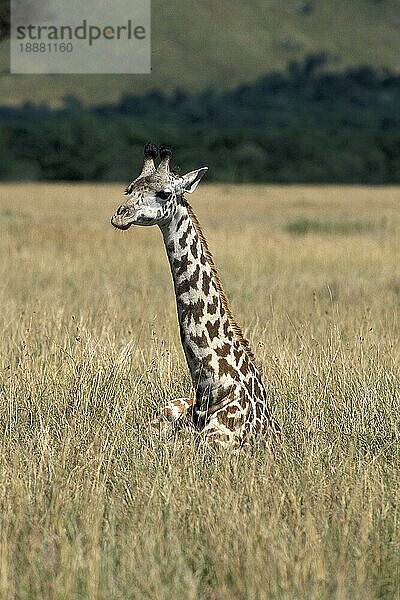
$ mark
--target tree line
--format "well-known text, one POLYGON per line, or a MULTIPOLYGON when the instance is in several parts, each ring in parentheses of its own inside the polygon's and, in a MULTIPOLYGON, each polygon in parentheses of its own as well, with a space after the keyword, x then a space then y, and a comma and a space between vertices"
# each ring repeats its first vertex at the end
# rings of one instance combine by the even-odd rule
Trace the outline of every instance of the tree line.
POLYGON ((253 82, 225 92, 217 92, 211 88, 198 94, 180 90, 168 95, 159 90, 124 95, 116 104, 83 106, 75 96, 65 97, 63 108, 53 109, 45 105, 37 106, 27 103, 18 108, 0 107, 0 179, 5 180, 69 180, 130 181, 140 167, 142 148, 147 140, 172 145, 177 169, 186 170, 206 164, 210 167, 208 180, 235 182, 330 182, 379 184, 400 182, 400 76, 390 72, 379 72, 366 65, 339 73, 325 70, 325 56, 320 54, 308 56, 302 63, 292 62, 285 71, 271 73, 253 82))

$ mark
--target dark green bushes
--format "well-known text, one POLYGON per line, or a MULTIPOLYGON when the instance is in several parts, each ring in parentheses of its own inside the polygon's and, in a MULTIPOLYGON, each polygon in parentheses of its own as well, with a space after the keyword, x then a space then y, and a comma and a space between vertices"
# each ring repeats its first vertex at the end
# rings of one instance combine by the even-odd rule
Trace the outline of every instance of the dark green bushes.
POLYGON ((340 73, 326 73, 319 70, 323 61, 309 58, 302 64, 290 65, 287 72, 270 74, 252 83, 224 93, 217 93, 212 90, 193 95, 179 89, 170 97, 159 91, 122 97, 117 104, 85 108, 73 97, 66 98, 63 109, 52 110, 45 106, 35 107, 29 104, 17 109, 0 108, 0 179, 91 180, 106 181, 131 179, 139 167, 142 146, 148 139, 174 146, 174 160, 183 170, 206 164, 210 165, 209 180, 240 182, 330 182, 379 184, 400 182, 400 76, 387 73, 378 73, 366 66, 340 73))

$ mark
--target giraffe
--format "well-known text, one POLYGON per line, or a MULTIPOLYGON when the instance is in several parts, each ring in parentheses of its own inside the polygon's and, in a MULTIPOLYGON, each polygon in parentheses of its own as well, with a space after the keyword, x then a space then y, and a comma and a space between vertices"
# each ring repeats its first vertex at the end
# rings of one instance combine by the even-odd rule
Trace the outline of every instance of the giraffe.
POLYGON ((195 391, 193 398, 179 398, 170 401, 151 423, 152 430, 158 434, 174 432, 182 423, 188 422, 207 441, 225 447, 239 448, 250 443, 255 434, 267 433, 269 439, 280 436, 280 428, 271 413, 261 375, 251 349, 231 311, 203 231, 191 206, 185 199, 185 193, 192 194, 208 168, 204 167, 179 176, 170 170, 171 149, 163 146, 158 150, 154 144, 147 144, 144 151, 144 162, 141 174, 125 189, 126 201, 115 211, 110 223, 118 229, 127 230, 132 224, 144 226, 158 225, 162 234, 174 284, 181 341, 195 391), (154 163, 159 153, 161 159, 157 168, 154 163))

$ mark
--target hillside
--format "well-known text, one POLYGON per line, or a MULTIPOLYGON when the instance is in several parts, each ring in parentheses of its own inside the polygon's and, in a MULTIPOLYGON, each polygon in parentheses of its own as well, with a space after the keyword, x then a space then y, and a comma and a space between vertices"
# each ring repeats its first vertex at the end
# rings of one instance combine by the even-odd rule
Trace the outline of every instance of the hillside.
POLYGON ((333 70, 342 70, 350 66, 363 64, 400 71, 399 49, 400 3, 396 0, 339 0, 335 2, 287 0, 284 4, 278 0, 249 0, 246 4, 239 0, 220 0, 217 5, 209 0, 198 3, 191 0, 187 2, 152 0, 152 36, 153 72, 147 76, 102 75, 50 76, 12 76, 8 74, 8 51, 6 41, 0 49, 0 104, 18 104, 28 100, 38 103, 45 101, 53 105, 59 104, 65 95, 72 93, 88 104, 117 100, 124 92, 136 93, 152 88, 162 89, 167 92, 180 87, 194 92, 210 87, 222 89, 253 80, 263 74, 286 67, 290 61, 299 60, 311 53, 325 51, 329 54, 329 67, 333 70))

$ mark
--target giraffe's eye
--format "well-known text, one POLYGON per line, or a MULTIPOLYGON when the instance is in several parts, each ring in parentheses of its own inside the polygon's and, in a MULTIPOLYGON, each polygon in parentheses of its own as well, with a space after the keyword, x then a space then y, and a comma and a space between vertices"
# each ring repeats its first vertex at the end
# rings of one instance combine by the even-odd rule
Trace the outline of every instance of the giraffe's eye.
POLYGON ((162 200, 166 200, 170 198, 172 193, 171 191, 166 190, 162 190, 156 193, 157 198, 161 199, 162 200))

